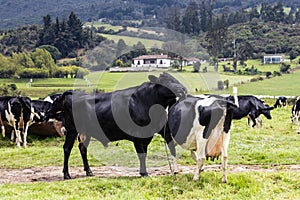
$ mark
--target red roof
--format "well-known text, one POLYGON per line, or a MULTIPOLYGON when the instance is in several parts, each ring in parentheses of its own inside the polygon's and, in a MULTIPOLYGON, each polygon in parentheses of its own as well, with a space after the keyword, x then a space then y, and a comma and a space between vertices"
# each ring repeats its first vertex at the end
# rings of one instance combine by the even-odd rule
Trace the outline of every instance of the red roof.
POLYGON ((168 59, 169 57, 169 59, 171 58, 167 55, 144 55, 140 56, 132 59, 134 60, 138 60, 153 59, 168 59))

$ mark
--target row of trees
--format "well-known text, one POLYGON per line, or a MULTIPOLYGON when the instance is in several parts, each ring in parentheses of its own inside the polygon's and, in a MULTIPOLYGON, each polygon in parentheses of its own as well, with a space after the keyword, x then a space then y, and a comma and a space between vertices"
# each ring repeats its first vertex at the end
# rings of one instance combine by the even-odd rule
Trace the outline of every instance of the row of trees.
POLYGON ((289 14, 285 13, 283 4, 279 2, 274 5, 262 2, 259 10, 257 7, 247 10, 240 10, 233 12, 231 12, 229 7, 223 7, 219 14, 213 12, 215 4, 215 0, 202 0, 199 4, 193 1, 189 3, 183 14, 180 9, 174 6, 170 8, 165 18, 165 24, 166 28, 188 34, 196 35, 200 33, 201 31, 205 32, 211 29, 213 25, 213 21, 216 15, 217 16, 224 18, 223 25, 227 26, 239 23, 248 22, 254 19, 260 20, 266 22, 273 21, 279 23, 285 23, 289 24, 300 23, 300 8, 291 7, 289 14))
POLYGON ((51 55, 47 50, 38 48, 31 53, 19 52, 21 53, 13 53, 11 57, 4 56, 0 53, 0 78, 20 77, 23 78, 40 78, 57 77, 55 78, 62 77, 72 77, 82 78, 90 72, 88 70, 77 66, 72 66, 58 67, 54 62, 51 55))
POLYGON ((9 55, 11 56, 13 52, 33 51, 35 48, 43 46, 45 48, 52 54, 55 61, 60 58, 71 57, 77 57, 77 53, 78 49, 82 48, 89 49, 94 47, 98 44, 105 39, 101 36, 93 33, 95 32, 90 27, 83 27, 81 20, 76 16, 74 12, 71 12, 67 21, 64 19, 60 21, 57 16, 55 22, 53 22, 50 15, 43 17, 43 26, 34 25, 30 25, 19 28, 15 30, 2 31, 1 34, 2 36, 0 40, 0 52, 4 55, 9 55))
POLYGON ((76 16, 74 12, 71 12, 69 16, 68 20, 64 20, 60 21, 57 17, 55 22, 53 22, 50 15, 43 17, 43 27, 39 34, 39 38, 36 46, 46 45, 50 45, 56 47, 60 52, 62 57, 77 57, 77 50, 81 48, 85 48, 87 49, 95 47, 95 45, 99 44, 103 39, 102 37, 95 35, 91 29, 87 28, 84 29, 81 20, 76 16))

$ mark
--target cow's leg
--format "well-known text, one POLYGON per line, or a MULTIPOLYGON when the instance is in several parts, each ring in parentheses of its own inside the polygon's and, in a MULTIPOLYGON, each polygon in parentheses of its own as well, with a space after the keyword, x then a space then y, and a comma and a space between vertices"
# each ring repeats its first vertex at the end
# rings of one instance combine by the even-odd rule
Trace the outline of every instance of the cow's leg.
POLYGON ((226 174, 228 159, 228 149, 230 138, 230 132, 226 133, 224 131, 222 136, 223 138, 222 156, 221 165, 222 163, 222 181, 223 183, 227 183, 227 179, 226 174))
POLYGON ((18 130, 13 131, 16 133, 16 141, 17 147, 20 147, 20 143, 22 142, 21 136, 21 132, 22 131, 18 130))
POLYGON ((29 124, 27 121, 26 125, 23 135, 23 147, 26 148, 27 146, 27 142, 28 128, 29 124))
POLYGON ((253 123, 252 127, 254 128, 256 125, 256 119, 254 115, 253 114, 249 114, 249 116, 253 123))
POLYGON ((202 170, 203 164, 204 166, 204 161, 206 156, 205 153, 206 149, 206 145, 208 140, 202 137, 202 132, 199 134, 197 134, 196 139, 197 144, 197 148, 196 153, 194 150, 194 155, 196 159, 196 164, 197 164, 195 173, 193 179, 194 180, 196 181, 199 180, 199 177, 202 170))
POLYGON ((84 135, 86 134, 79 134, 78 138, 79 142, 79 147, 78 145, 81 154, 84 166, 84 171, 86 171, 86 175, 89 176, 94 176, 94 175, 91 170, 88 163, 87 154, 87 148, 89 144, 90 140, 91 137, 89 136, 84 135))
POLYGON ((176 150, 174 141, 170 133, 170 131, 168 127, 169 126, 165 126, 167 127, 158 133, 165 139, 165 141, 167 144, 170 151, 172 163, 173 165, 173 174, 177 174, 178 172, 178 170, 176 158, 176 150))
POLYGON ((77 134, 76 131, 68 131, 67 136, 66 134, 65 142, 63 146, 64 154, 64 165, 63 169, 64 177, 65 180, 70 179, 71 179, 71 177, 69 173, 68 167, 68 163, 69 157, 75 141, 76 139, 77 134))
POLYGON ((146 164, 147 148, 148 146, 151 141, 152 137, 149 141, 143 140, 143 142, 139 141, 135 141, 134 144, 136 150, 140 163, 140 175, 143 176, 148 176, 148 174, 146 168, 146 164))
POLYGON ((5 127, 2 123, 1 128, 3 139, 5 136, 5 127))
POLYGON ((14 141, 15 130, 12 130, 11 133, 11 141, 14 141))

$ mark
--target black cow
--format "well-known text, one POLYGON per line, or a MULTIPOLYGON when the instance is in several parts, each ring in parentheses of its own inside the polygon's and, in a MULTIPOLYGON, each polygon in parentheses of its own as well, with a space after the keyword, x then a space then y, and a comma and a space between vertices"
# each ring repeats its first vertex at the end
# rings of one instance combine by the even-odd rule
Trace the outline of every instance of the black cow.
POLYGON ((32 111, 34 115, 32 121, 31 121, 32 123, 43 122, 45 121, 46 117, 45 115, 47 111, 51 109, 52 105, 53 104, 47 101, 39 100, 33 100, 31 101, 32 111))
POLYGON ((152 139, 154 134, 162 129, 167 120, 166 107, 175 101, 177 97, 181 97, 185 96, 187 91, 185 87, 174 78, 166 72, 157 77, 149 75, 150 82, 146 82, 139 86, 127 89, 115 91, 110 93, 86 94, 68 91, 54 101, 53 108, 47 112, 47 116, 50 118, 61 112, 63 113, 63 123, 66 129, 66 139, 64 145, 64 166, 63 171, 64 175, 64 179, 70 179, 68 167, 68 160, 75 140, 78 135, 79 147, 82 157, 84 166, 87 176, 92 176, 93 174, 89 166, 87 158, 87 149, 91 136, 100 141, 105 147, 110 141, 125 140, 133 141, 140 163, 140 172, 141 176, 147 176, 146 161, 147 148, 152 139))
MULTIPOLYGON (((160 131, 160 134, 168 136, 171 135, 175 142, 184 148, 190 150, 193 158, 197 164, 197 168, 194 176, 194 180, 198 180, 204 163, 204 159, 209 157, 213 160, 221 155, 222 155, 222 172, 223 170, 222 182, 227 182, 226 173, 228 155, 227 152, 230 136, 230 132, 229 134, 232 119, 233 111, 232 109, 236 107, 235 104, 227 100, 213 97, 202 98, 190 96, 174 104, 168 114, 168 122, 165 129, 160 131)), ((175 157, 175 148, 174 146, 173 156, 175 157)), ((177 166, 175 162, 173 166, 177 166)))
MULTIPOLYGON (((238 107, 233 109, 233 119, 240 119, 249 116, 253 123, 252 127, 255 127, 257 124, 257 120, 256 120, 261 114, 265 116, 268 119, 272 119, 270 111, 271 109, 272 111, 273 107, 271 107, 266 104, 260 99, 254 96, 250 95, 242 95, 238 96, 238 107)), ((225 97, 228 100, 234 102, 234 98, 233 96, 225 97)))
POLYGON ((287 105, 287 98, 282 96, 281 96, 277 98, 275 104, 274 103, 274 108, 280 107, 284 107, 284 109, 287 105))
MULTIPOLYGON (((22 141, 21 137, 21 133, 23 133, 23 146, 26 147, 27 145, 27 134, 29 125, 32 118, 33 117, 31 107, 31 99, 28 97, 20 97, 3 96, 1 97, 0 98, 0 108, 2 124, 5 122, 12 127, 13 127, 13 131, 11 134, 11 139, 14 140, 14 134, 16 134, 16 143, 19 148, 19 146, 22 141)), ((2 128, 2 133, 5 137, 5 132, 3 132, 3 126, 2 128)))

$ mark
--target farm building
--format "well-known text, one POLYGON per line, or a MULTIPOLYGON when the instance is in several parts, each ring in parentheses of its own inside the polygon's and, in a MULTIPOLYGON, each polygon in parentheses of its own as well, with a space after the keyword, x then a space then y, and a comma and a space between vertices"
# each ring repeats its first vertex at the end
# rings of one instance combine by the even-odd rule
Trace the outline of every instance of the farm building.
MULTIPOLYGON (((178 59, 169 57, 170 56, 162 54, 160 55, 144 55, 134 58, 133 61, 132 67, 144 67, 161 68, 167 68, 171 66, 175 61, 178 61, 178 59)), ((184 59, 182 65, 185 66, 188 64, 186 59, 184 59)))
POLYGON ((267 55, 263 57, 263 60, 264 64, 275 64, 282 63, 284 61, 284 57, 281 55, 267 55))

